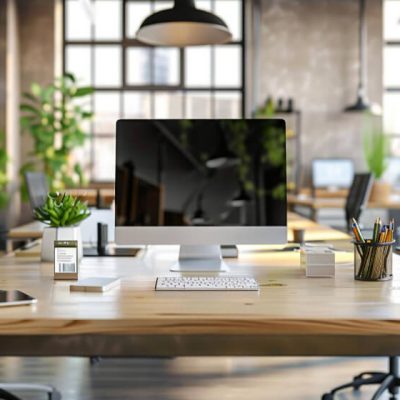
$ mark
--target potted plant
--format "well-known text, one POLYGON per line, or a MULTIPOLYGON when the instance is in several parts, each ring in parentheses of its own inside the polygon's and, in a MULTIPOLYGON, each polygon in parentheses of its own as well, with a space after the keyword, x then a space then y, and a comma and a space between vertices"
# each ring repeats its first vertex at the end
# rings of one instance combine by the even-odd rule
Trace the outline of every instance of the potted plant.
POLYGON ((387 167, 387 160, 389 145, 388 137, 380 129, 371 129, 364 135, 364 150, 365 158, 368 169, 372 174, 374 178, 374 182, 370 196, 370 201, 384 201, 389 198, 391 191, 391 187, 389 183, 383 181, 382 177, 387 167))
POLYGON ((83 98, 93 93, 93 89, 89 87, 79 87, 74 76, 68 73, 54 81, 55 83, 43 87, 36 83, 31 84, 31 91, 23 94, 24 102, 19 106, 22 113, 20 122, 23 132, 29 133, 33 139, 33 150, 30 154, 31 158, 26 164, 22 166, 21 171, 42 169, 48 178, 49 187, 53 191, 84 184, 85 180, 82 165, 73 159, 73 149, 82 146, 89 136, 82 127, 84 122, 92 118, 92 112, 87 111, 82 105, 83 98))
POLYGON ((41 257, 42 261, 54 261, 54 240, 78 240, 78 255, 80 259, 83 253, 82 248, 81 234, 79 224, 90 215, 87 205, 71 195, 50 192, 44 205, 35 209, 33 213, 35 219, 49 226, 44 229, 42 240, 41 253, 41 257))

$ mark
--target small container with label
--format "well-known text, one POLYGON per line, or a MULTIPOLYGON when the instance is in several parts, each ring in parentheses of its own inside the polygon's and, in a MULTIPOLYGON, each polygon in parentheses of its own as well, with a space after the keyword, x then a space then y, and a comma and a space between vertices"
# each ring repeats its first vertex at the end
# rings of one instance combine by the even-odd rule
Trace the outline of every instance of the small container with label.
POLYGON ((78 280, 78 241, 74 240, 68 241, 65 240, 61 241, 54 241, 54 280, 78 280))

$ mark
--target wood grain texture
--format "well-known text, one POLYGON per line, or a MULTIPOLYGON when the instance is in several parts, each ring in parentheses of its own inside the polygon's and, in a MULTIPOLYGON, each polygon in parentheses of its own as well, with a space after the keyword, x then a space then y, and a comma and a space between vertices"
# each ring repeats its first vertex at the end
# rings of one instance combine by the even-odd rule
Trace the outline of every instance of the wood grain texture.
MULTIPOLYGON (((180 355, 221 354, 386 354, 394 349, 400 351, 400 340, 400 277, 398 273, 400 261, 395 255, 393 282, 360 282, 353 279, 353 253, 336 253, 336 278, 306 278, 299 264, 299 254, 295 252, 271 252, 269 246, 242 246, 238 260, 228 260, 232 274, 250 274, 257 279, 261 288, 259 292, 154 292, 155 276, 175 274, 167 270, 177 257, 177 245, 144 252, 135 258, 85 258, 80 268, 82 278, 97 276, 121 277, 121 286, 104 293, 70 293, 68 282, 54 281, 52 275, 52 265, 39 262, 34 258, 4 257, 0 259, 0 288, 5 289, 20 289, 38 298, 38 303, 34 306, 0 309, 1 354, 24 354, 30 343, 35 343, 36 349, 30 345, 30 354, 72 354, 77 355, 100 354, 180 355), (368 345, 358 346, 366 338, 368 345)), ((327 228, 291 215, 289 222, 312 230, 336 234, 327 228)))

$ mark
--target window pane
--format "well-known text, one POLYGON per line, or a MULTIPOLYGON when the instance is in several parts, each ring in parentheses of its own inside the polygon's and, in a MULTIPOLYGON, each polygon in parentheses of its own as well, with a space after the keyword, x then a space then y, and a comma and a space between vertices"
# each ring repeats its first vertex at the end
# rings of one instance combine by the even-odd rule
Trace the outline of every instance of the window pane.
POLYGON ((400 22, 399 24, 400 16, 400 2, 397 0, 384 0, 384 38, 387 40, 400 40, 400 22))
POLYGON ((124 106, 124 112, 123 114, 124 118, 151 118, 151 100, 150 93, 146 92, 125 92, 123 96, 124 106))
POLYGON ((215 4, 215 13, 224 20, 227 25, 233 36, 233 40, 240 40, 242 35, 241 30, 241 1, 237 0, 217 0, 215 4))
POLYGON ((122 12, 121 5, 121 0, 97 0, 94 7, 95 13, 95 39, 100 40, 121 40, 122 24, 121 18, 122 12))
POLYGON ((94 79, 95 86, 106 87, 121 86, 121 49, 119 46, 105 45, 103 46, 96 46, 95 49, 95 81, 94 79))
POLYGON ((164 118, 166 119, 171 118, 183 118, 182 111, 182 105, 183 97, 180 92, 174 92, 172 93, 168 92, 166 93, 156 93, 154 98, 155 104, 155 113, 154 118, 164 118))
POLYGON ((81 166, 84 173, 86 179, 90 180, 91 160, 91 146, 92 146, 90 137, 85 142, 84 146, 74 148, 70 154, 71 160, 71 164, 73 165, 77 163, 81 166))
POLYGON ((214 85, 217 87, 241 87, 241 46, 215 46, 215 80, 214 85))
POLYGON ((115 139, 111 138, 105 138, 93 137, 94 153, 93 179, 99 181, 115 181, 115 139))
POLYGON ((90 3, 77 0, 67 0, 65 4, 66 38, 68 40, 91 40, 91 28, 93 11, 90 3))
POLYGON ((185 49, 185 85, 191 87, 211 87, 211 47, 207 46, 200 46, 198 47, 189 47, 185 49))
POLYGON ((173 7, 174 4, 173 1, 155 1, 154 4, 154 12, 159 11, 164 9, 168 9, 173 7))
POLYGON ((136 33, 143 20, 147 17, 152 13, 151 8, 151 3, 148 1, 131 1, 127 3, 127 16, 126 27, 127 35, 130 39, 136 37, 136 33))
POLYGON ((396 86, 400 87, 400 46, 388 46, 384 48, 384 82, 385 86, 396 86))
POLYGON ((146 85, 151 83, 151 52, 150 48, 144 48, 138 47, 136 48, 131 48, 127 49, 127 64, 126 68, 127 72, 127 83, 130 85, 146 85))
POLYGON ((156 48, 154 51, 154 83, 160 85, 179 85, 179 61, 180 57, 179 50, 175 48, 156 48))
POLYGON ((384 114, 384 129, 386 133, 393 134, 400 134, 400 112, 399 114, 400 106, 400 93, 384 93, 384 106, 383 110, 384 114))
POLYGON ((195 0, 196 7, 200 9, 202 9, 208 11, 212 11, 212 5, 210 0, 195 0))
POLYGON ((211 118, 211 92, 187 92, 185 98, 186 113, 185 118, 211 118))
MULTIPOLYGON (((400 157, 400 137, 392 137, 390 143, 390 153, 391 155, 396 157, 400 157)), ((398 171, 398 172, 400 176, 400 171, 398 171)))
POLYGON ((76 78, 81 85, 91 85, 91 50, 90 46, 81 46, 67 45, 66 48, 66 72, 74 74, 76 78))
POLYGON ((94 96, 94 134, 115 134, 115 126, 116 120, 120 118, 120 97, 119 92, 96 92, 94 96))
POLYGON ((215 92, 215 118, 240 118, 241 114, 241 96, 240 92, 227 92, 229 91, 223 92, 215 92))

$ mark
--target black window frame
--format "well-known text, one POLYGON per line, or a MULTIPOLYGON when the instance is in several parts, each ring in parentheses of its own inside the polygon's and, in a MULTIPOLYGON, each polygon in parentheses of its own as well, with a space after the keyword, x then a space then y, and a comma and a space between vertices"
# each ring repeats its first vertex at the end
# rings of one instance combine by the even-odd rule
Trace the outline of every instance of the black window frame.
MULTIPOLYGON (((121 13, 122 25, 121 40, 68 40, 66 36, 66 4, 67 0, 63 0, 63 33, 62 37, 63 59, 62 65, 63 73, 70 72, 66 70, 66 51, 69 45, 75 45, 90 46, 91 50, 91 59, 94 60, 94 50, 96 45, 112 45, 121 47, 121 86, 105 87, 95 86, 93 81, 95 74, 95 69, 94 62, 91 63, 91 84, 96 92, 102 93, 111 92, 119 92, 120 106, 120 118, 125 115, 123 96, 127 92, 141 92, 150 94, 150 117, 153 118, 155 109, 155 93, 160 92, 165 93, 169 92, 174 93, 199 92, 210 93, 211 101, 211 118, 215 118, 215 93, 222 92, 228 92, 241 93, 239 118, 244 118, 246 114, 246 98, 245 93, 246 81, 246 65, 245 61, 246 49, 245 0, 238 0, 241 4, 241 39, 224 44, 221 46, 240 46, 241 50, 241 84, 236 87, 226 87, 213 85, 215 51, 213 45, 211 53, 211 86, 191 87, 185 86, 185 52, 184 48, 179 48, 180 58, 180 62, 179 85, 133 85, 127 84, 126 58, 128 49, 133 47, 146 48, 155 48, 155 46, 146 45, 140 42, 136 39, 127 37, 127 4, 133 0, 121 0, 121 13)), ((115 133, 94 133, 93 123, 91 127, 90 160, 90 171, 91 181, 97 181, 97 178, 93 174, 96 156, 94 149, 94 141, 100 137, 104 139, 115 137, 115 133)), ((186 116, 186 101, 182 100, 182 115, 186 116)), ((151 4, 152 11, 153 10, 155 0, 148 0, 151 4)), ((94 97, 92 95, 91 108, 94 109, 94 97)), ((94 38, 94 27, 92 27, 91 37, 94 38)), ((215 0, 211 0, 211 4, 215 5, 215 0)))

